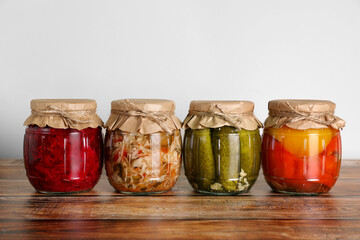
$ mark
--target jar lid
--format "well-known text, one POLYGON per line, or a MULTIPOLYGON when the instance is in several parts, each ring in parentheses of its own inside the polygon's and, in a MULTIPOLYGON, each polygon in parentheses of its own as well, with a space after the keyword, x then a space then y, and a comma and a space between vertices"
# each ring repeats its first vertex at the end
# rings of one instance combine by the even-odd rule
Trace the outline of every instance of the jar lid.
POLYGON ((274 127, 278 128, 284 125, 294 129, 298 129, 321 128, 331 127, 335 129, 343 128, 345 125, 345 121, 338 117, 334 116, 336 104, 330 101, 326 100, 314 100, 292 99, 283 99, 279 100, 273 100, 268 102, 269 116, 265 122, 265 127, 274 127))
POLYGON ((111 102, 111 109, 117 111, 115 110, 124 111, 136 111, 140 110, 154 112, 174 112, 175 108, 175 104, 174 101, 162 99, 122 99, 120 100, 115 100, 111 102))
POLYGON ((97 105, 96 101, 91 99, 33 99, 35 100, 31 100, 31 110, 36 111, 49 110, 49 108, 55 108, 60 109, 64 111, 96 111, 97 105))
POLYGON ((90 127, 94 128, 103 126, 103 123, 99 116, 96 113, 97 104, 95 100, 87 99, 35 99, 31 101, 31 114, 24 123, 24 125, 36 125, 40 127, 45 127, 47 126, 55 128, 63 129, 70 128, 79 130, 90 127))
POLYGON ((333 114, 335 110, 336 104, 330 101, 326 100, 314 100, 292 99, 283 99, 281 100, 275 100, 269 101, 268 105, 268 109, 273 112, 295 112, 297 111, 305 113, 331 113, 333 114))
POLYGON ((111 106, 111 114, 105 125, 106 129, 113 130, 117 129, 128 132, 138 132, 144 134, 150 134, 158 132, 166 132, 170 134, 174 131, 181 128, 180 120, 176 117, 174 112, 175 108, 175 104, 172 100, 158 99, 122 99, 112 101, 111 106))
POLYGON ((193 100, 190 104, 189 112, 183 123, 184 128, 198 129, 211 128, 216 128, 224 126, 231 126, 235 127, 239 129, 254 130, 258 128, 262 127, 262 123, 255 117, 253 113, 254 107, 254 103, 250 101, 246 101, 202 100, 193 100))

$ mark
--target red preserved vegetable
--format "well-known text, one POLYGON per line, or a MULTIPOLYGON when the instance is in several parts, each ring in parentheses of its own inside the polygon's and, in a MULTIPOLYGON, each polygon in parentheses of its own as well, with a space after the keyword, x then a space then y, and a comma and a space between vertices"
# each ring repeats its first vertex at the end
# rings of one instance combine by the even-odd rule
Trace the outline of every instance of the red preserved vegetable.
POLYGON ((66 193, 84 191, 93 188, 99 180, 102 171, 103 159, 103 143, 101 129, 100 127, 94 128, 87 128, 80 130, 70 128, 64 129, 59 129, 48 127, 39 127, 35 125, 29 125, 26 130, 24 140, 24 156, 26 172, 29 180, 36 190, 47 193, 66 193))
POLYGON ((338 130, 328 129, 321 129, 317 130, 313 129, 302 131, 283 127, 276 131, 273 129, 265 129, 262 144, 262 160, 263 172, 266 180, 273 190, 283 192, 309 194, 326 193, 333 187, 337 180, 339 175, 341 160, 341 138, 338 130))

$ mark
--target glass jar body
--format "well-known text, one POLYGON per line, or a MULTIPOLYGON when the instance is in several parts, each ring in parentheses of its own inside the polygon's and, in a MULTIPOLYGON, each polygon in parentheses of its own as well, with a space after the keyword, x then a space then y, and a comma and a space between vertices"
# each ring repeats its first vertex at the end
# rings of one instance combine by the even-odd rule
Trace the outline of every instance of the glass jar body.
POLYGON ((330 128, 298 130, 284 126, 280 128, 265 128, 262 143, 262 165, 265 178, 267 182, 273 190, 280 192, 294 194, 316 194, 328 192, 333 186, 337 180, 339 174, 341 162, 341 140, 340 131, 330 128))
POLYGON ((99 128, 87 128, 82 130, 70 129, 57 129, 49 127, 40 127, 31 125, 26 128, 24 139, 24 159, 27 176, 30 182, 37 191, 44 193, 52 193, 56 194, 80 192, 92 189, 98 181, 102 172, 103 158, 103 140, 100 126, 99 128))
POLYGON ((252 131, 244 130, 239 130, 233 127, 225 126, 218 128, 196 129, 186 129, 184 140, 184 157, 185 173, 188 180, 194 190, 201 193, 217 195, 231 195, 249 191, 254 184, 259 174, 261 141, 258 129, 252 131))
POLYGON ((105 140, 105 164, 107 176, 110 183, 117 191, 128 194, 135 194, 144 195, 165 192, 171 189, 175 184, 180 174, 181 162, 181 137, 180 130, 176 130, 171 134, 161 132, 150 134, 131 133, 118 130, 107 130, 105 140))

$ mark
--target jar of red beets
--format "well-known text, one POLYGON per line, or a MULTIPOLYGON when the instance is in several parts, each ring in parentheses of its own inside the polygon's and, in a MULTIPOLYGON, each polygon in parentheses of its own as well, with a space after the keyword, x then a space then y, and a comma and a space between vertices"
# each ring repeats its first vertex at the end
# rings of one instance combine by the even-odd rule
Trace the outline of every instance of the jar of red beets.
POLYGON ((25 132, 24 141, 24 159, 27 176, 33 187, 39 192, 55 194, 82 192, 93 188, 99 180, 102 171, 103 161, 103 141, 102 130, 103 122, 96 113, 96 101, 85 99, 39 99, 31 101, 31 114, 24 123, 27 127, 25 132))

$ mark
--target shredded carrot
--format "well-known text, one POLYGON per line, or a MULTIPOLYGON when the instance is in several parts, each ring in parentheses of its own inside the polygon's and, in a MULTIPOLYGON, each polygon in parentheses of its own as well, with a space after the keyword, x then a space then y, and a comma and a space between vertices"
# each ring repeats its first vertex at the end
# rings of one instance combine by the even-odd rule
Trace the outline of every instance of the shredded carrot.
MULTIPOLYGON (((108 171, 108 175, 112 182, 112 184, 118 191, 135 192, 157 192, 169 190, 176 182, 180 173, 181 161, 181 137, 179 131, 174 131, 173 136, 166 133, 158 133, 145 135, 116 131, 112 132, 112 148, 113 154, 111 154, 113 160, 111 166, 107 167, 108 171), (153 143, 160 140, 165 138, 168 138, 168 146, 153 143), (122 150, 122 156, 118 155, 122 150), (137 177, 130 177, 133 175, 137 177)), ((106 157, 106 163, 110 162, 106 157)))

